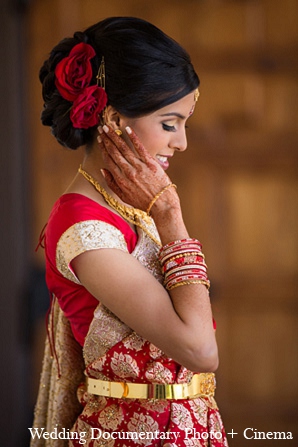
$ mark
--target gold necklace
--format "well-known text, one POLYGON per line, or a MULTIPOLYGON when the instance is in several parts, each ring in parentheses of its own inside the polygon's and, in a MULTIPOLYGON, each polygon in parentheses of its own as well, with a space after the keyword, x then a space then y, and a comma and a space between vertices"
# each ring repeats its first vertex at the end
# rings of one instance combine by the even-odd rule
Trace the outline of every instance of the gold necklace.
POLYGON ((140 219, 149 225, 153 223, 149 215, 144 211, 131 207, 126 206, 120 203, 113 197, 89 174, 80 165, 78 171, 81 175, 82 174, 87 181, 94 186, 94 187, 103 197, 107 204, 121 215, 124 219, 138 227, 142 229, 157 245, 161 246, 160 241, 141 223, 140 219))

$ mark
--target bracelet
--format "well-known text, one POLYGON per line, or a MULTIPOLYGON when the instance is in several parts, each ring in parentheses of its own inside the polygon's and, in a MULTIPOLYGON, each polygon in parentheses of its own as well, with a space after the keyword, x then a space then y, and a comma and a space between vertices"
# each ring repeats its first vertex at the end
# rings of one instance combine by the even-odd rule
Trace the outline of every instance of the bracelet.
POLYGON ((201 251, 193 251, 195 250, 189 251, 185 249, 182 250, 177 250, 176 255, 173 255, 173 252, 163 254, 160 258, 160 260, 161 258, 163 263, 170 260, 173 260, 185 257, 194 257, 200 258, 204 261, 205 257, 201 251))
POLYGON ((158 193, 154 196, 147 209, 146 213, 150 216, 150 213, 151 209, 156 201, 157 201, 164 192, 170 188, 173 187, 176 189, 177 189, 177 186, 175 184, 171 183, 165 187, 158 193))
POLYGON ((170 242, 161 248, 159 254, 159 260, 164 278, 164 286, 169 291, 181 285, 196 284, 202 284, 209 290, 210 282, 207 275, 207 267, 204 256, 201 250, 202 246, 198 240, 189 238, 170 242))
POLYGON ((175 284, 171 285, 167 287, 167 291, 168 289, 169 291, 177 287, 184 285, 198 284, 202 284, 202 285, 206 286, 207 290, 209 290, 210 286, 209 280, 208 282, 203 280, 185 280, 187 281, 182 281, 175 284))
POLYGON ((195 239, 190 238, 186 239, 178 240, 170 242, 162 247, 161 248, 159 254, 159 259, 161 260, 168 256, 170 254, 174 254, 174 255, 181 252, 181 251, 186 250, 187 252, 192 251, 197 251, 195 252, 201 251, 202 247, 201 243, 197 240, 195 239))
POLYGON ((189 254, 185 253, 182 255, 172 256, 168 257, 164 257, 162 261, 162 269, 163 273, 164 273, 173 267, 195 263, 197 265, 198 265, 202 266, 206 268, 207 266, 205 262, 204 256, 201 254, 189 254))
POLYGON ((207 267, 201 266, 197 264, 182 264, 178 266, 169 266, 168 268, 164 269, 163 270, 164 278, 166 279, 170 277, 172 275, 179 272, 192 270, 194 272, 201 275, 206 275, 207 278, 207 267))

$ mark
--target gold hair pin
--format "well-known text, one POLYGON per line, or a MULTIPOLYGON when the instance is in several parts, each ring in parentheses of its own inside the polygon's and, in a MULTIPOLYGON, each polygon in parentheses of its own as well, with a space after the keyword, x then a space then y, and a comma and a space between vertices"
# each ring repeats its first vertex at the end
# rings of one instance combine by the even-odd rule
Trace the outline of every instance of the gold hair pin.
POLYGON ((100 87, 102 87, 105 91, 105 64, 104 57, 102 57, 101 63, 99 67, 97 76, 96 77, 97 81, 97 85, 101 84, 100 85, 100 87))
POLYGON ((197 88, 194 93, 194 98, 196 102, 197 102, 200 95, 199 89, 197 88))

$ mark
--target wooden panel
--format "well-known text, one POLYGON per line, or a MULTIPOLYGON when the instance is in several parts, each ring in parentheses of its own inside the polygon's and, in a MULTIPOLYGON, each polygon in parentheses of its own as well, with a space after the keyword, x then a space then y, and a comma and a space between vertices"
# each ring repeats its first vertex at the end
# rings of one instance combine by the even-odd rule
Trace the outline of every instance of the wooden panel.
MULTIPOLYGON (((202 241, 212 283, 211 291, 214 313, 217 320, 221 362, 218 374, 217 398, 229 431, 233 429, 240 434, 233 439, 229 436, 231 447, 247 445, 242 433, 245 428, 252 427, 261 431, 291 431, 297 435, 298 395, 297 381, 298 355, 297 343, 298 311, 297 296, 298 270, 298 58, 298 4, 296 0, 224 1, 169 0, 144 2, 136 0, 100 2, 96 0, 45 0, 33 2, 28 21, 30 49, 29 83, 32 145, 32 180, 35 211, 34 230, 37 236, 55 199, 61 194, 75 172, 82 155, 61 148, 38 122, 42 103, 36 74, 48 50, 63 36, 110 15, 135 15, 152 21, 182 43, 189 51, 201 78, 201 96, 188 130, 189 150, 173 158, 169 172, 178 189, 182 201, 184 216, 191 234, 202 241)), ((273 445, 271 440, 253 440, 250 445, 265 447, 273 445)), ((293 441, 279 441, 278 445, 294 445, 293 441)))
POLYGON ((230 217, 229 228, 230 252, 229 260, 234 275, 241 274, 245 276, 249 275, 258 276, 265 276, 277 274, 278 276, 297 275, 298 271, 298 235, 296 226, 298 221, 298 180, 289 178, 279 178, 269 173, 245 173, 237 172, 228 179, 226 184, 230 217))

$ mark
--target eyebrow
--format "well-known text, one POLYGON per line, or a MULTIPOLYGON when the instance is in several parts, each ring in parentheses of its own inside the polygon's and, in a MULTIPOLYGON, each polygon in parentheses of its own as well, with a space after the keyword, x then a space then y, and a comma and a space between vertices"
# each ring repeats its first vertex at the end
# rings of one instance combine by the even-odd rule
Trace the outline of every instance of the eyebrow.
POLYGON ((178 113, 174 112, 169 112, 171 113, 166 113, 159 116, 165 117, 163 116, 174 116, 179 118, 183 120, 184 118, 185 120, 185 116, 182 115, 178 113))

